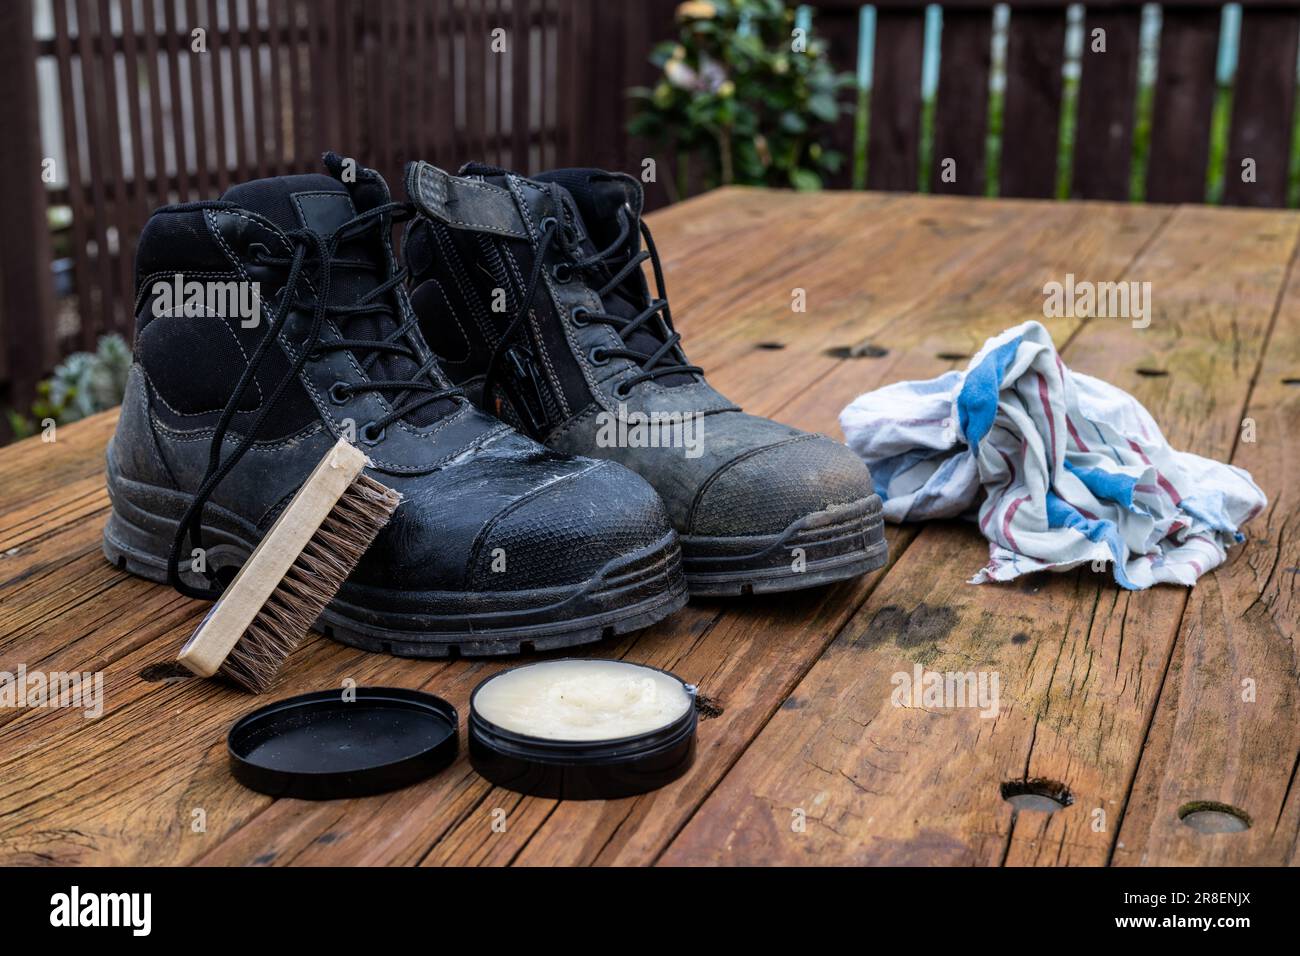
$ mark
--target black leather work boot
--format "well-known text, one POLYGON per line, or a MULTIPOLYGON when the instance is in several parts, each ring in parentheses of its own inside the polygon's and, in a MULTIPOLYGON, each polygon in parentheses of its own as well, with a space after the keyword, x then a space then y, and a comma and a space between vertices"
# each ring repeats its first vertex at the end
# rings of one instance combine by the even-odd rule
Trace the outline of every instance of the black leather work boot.
POLYGON ((242 563, 325 452, 341 436, 354 441, 371 459, 368 474, 404 495, 399 508, 316 626, 344 643, 405 656, 491 655, 575 645, 648 625, 680 607, 687 598, 677 538, 658 496, 641 477, 611 462, 577 458, 546 448, 476 408, 444 376, 420 334, 390 242, 391 224, 411 216, 409 206, 392 202, 381 176, 363 168, 343 182, 344 159, 327 154, 328 175, 297 175, 237 184, 221 200, 165 207, 151 217, 138 242, 135 362, 106 464, 113 511, 102 538, 105 555, 121 568, 196 596, 213 597, 214 583, 242 563), (259 317, 229 305, 260 302, 259 317), (258 296, 243 294, 255 282, 258 296))
POLYGON ((842 443, 745 413, 707 384, 699 368, 689 364, 673 326, 657 252, 641 216, 642 189, 633 177, 594 170, 562 170, 527 178, 472 163, 454 177, 422 161, 407 167, 407 189, 420 214, 407 228, 403 250, 422 331, 448 374, 475 402, 556 450, 618 461, 645 477, 661 495, 682 541, 684 565, 692 594, 713 595, 792 590, 860 575, 886 562, 880 503, 865 465, 842 443), (652 296, 641 265, 652 264, 658 289, 652 296))

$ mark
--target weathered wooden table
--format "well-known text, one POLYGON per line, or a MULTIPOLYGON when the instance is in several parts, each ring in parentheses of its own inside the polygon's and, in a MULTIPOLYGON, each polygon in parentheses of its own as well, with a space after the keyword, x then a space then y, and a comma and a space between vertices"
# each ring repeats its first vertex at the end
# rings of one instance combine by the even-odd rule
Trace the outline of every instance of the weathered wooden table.
MULTIPOLYGON (((855 194, 801 195, 726 189, 653 216, 679 323, 691 352, 719 388, 752 411, 838 436, 837 412, 862 390, 959 366, 991 333, 1042 314, 1046 281, 1150 281, 1153 320, 1139 331, 1126 319, 1045 318, 1069 364, 1131 390, 1150 408, 1174 445, 1248 467, 1271 501, 1227 564, 1191 591, 1167 586, 1130 594, 1088 569, 995 587, 964 583, 985 558, 984 540, 960 523, 890 529, 891 565, 861 581, 812 592, 737 601, 696 601, 669 622, 590 652, 660 665, 697 684, 714 705, 700 727, 698 760, 686 778, 650 796, 605 803, 558 803, 491 788, 462 760, 433 780, 389 795, 327 804, 269 799, 241 788, 226 771, 225 730, 257 702, 234 689, 178 675, 167 665, 205 606, 112 569, 98 550, 108 505, 101 472, 112 412, 0 451, 0 670, 103 671, 106 701, 98 720, 68 709, 0 709, 0 862, 173 864, 743 863, 1162 864, 1299 862, 1297 586, 1300 564, 1300 217, 1294 213, 855 194), (920 664, 937 671, 996 670, 1002 710, 991 720, 973 710, 893 707, 891 676, 920 664), (1002 795, 1026 781, 1069 802, 1054 812, 1018 809, 1002 795), (1181 817, 1208 806, 1211 820, 1250 822, 1241 832, 1206 832, 1181 817), (800 289, 807 311, 791 310, 800 289)), ((507 662, 421 662, 376 656, 313 637, 292 661, 278 694, 339 686, 345 679, 432 689, 465 710, 469 688, 507 662)))

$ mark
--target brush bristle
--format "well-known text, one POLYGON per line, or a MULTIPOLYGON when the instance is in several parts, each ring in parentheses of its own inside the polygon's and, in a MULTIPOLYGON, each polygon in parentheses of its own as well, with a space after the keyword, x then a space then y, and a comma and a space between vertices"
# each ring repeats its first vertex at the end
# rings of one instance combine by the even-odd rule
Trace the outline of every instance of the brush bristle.
POLYGON ((274 684, 280 668, 345 581, 400 503, 401 495, 362 473, 344 492, 224 661, 219 672, 253 693, 263 693, 274 684))

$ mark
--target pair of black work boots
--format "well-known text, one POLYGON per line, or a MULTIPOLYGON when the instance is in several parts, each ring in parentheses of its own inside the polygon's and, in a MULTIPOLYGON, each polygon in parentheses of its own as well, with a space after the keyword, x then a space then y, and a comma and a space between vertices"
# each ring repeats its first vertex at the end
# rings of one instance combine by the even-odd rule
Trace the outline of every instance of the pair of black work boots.
POLYGON ((118 566, 196 596, 212 596, 245 559, 331 444, 345 436, 367 452, 373 477, 401 492, 404 501, 316 626, 344 643, 406 656, 488 655, 576 645, 649 625, 681 607, 689 596, 791 590, 859 575, 885 562, 880 503, 865 465, 838 442, 746 414, 711 387, 685 357, 664 294, 658 255, 641 216, 641 186, 629 176, 582 168, 526 177, 471 164, 456 177, 421 161, 407 166, 408 203, 395 203, 379 174, 327 153, 327 175, 286 176, 235 185, 218 201, 168 206, 154 213, 138 241, 135 356, 117 430, 107 452, 112 514, 104 533, 104 552, 118 566), (407 220, 401 268, 391 244, 392 224, 407 220), (658 289, 652 295, 642 269, 651 261, 658 289))

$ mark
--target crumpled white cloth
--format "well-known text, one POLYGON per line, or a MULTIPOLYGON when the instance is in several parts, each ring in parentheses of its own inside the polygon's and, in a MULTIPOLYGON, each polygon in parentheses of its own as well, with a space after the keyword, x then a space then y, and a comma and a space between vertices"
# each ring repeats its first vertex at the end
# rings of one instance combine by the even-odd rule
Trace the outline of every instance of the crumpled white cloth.
POLYGON ((970 582, 1005 581, 1039 570, 1065 571, 1084 563, 1110 564, 1117 584, 1132 590, 1164 582, 1189 585, 1225 560, 1227 547, 1244 539, 1238 528, 1265 508, 1267 498, 1244 469, 1171 449, 1151 415, 1131 395, 1101 380, 1069 370, 1060 359, 1046 328, 1032 320, 989 339, 964 372, 952 371, 929 381, 904 381, 862 395, 843 410, 839 419, 848 444, 868 463, 887 519, 897 522, 961 516, 974 519, 989 542, 989 561, 970 582))

